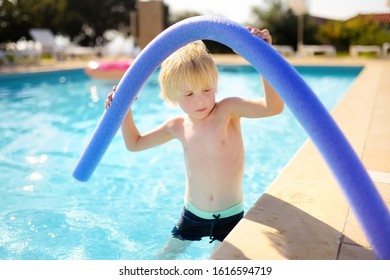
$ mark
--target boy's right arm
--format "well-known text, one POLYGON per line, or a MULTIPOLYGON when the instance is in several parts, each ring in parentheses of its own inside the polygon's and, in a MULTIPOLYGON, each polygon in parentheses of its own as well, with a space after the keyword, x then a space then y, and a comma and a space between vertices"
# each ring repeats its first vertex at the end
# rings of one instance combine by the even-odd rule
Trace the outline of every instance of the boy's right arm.
POLYGON ((174 125, 177 121, 175 119, 171 119, 165 122, 161 125, 155 129, 145 134, 141 135, 138 130, 133 119, 132 110, 130 109, 123 121, 121 127, 122 133, 124 140, 126 148, 131 151, 139 151, 151 148, 165 143, 174 138, 174 125))
MULTIPOLYGON (((124 140, 126 148, 130 151, 138 151, 148 149, 165 143, 170 140, 174 138, 175 133, 174 133, 176 125, 174 125, 180 123, 180 119, 176 118, 168 120, 161 125, 155 129, 145 134, 141 135, 138 130, 135 124, 133 117, 132 110, 130 109, 122 122, 121 127, 122 133, 124 140)), ((114 86, 112 91, 109 93, 104 105, 107 110, 110 106, 115 94, 116 86, 114 86)))

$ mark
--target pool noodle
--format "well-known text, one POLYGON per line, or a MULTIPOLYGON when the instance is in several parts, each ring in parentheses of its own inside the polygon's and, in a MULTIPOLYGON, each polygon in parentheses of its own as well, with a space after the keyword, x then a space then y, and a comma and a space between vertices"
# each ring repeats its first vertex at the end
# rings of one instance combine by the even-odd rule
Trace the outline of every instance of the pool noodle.
POLYGON ((292 66, 278 53, 269 45, 259 38, 253 35, 244 27, 227 19, 211 16, 199 16, 184 20, 172 26, 161 33, 138 55, 117 86, 116 95, 109 109, 104 112, 88 144, 73 171, 73 176, 80 181, 88 181, 118 130, 122 121, 140 89, 149 77, 166 58, 179 48, 193 41, 203 39, 217 41, 230 47, 247 60, 273 87, 280 95, 317 147, 337 180, 360 223, 377 257, 381 259, 390 259, 390 215, 388 210, 364 167, 349 143, 335 122, 310 88, 292 66))

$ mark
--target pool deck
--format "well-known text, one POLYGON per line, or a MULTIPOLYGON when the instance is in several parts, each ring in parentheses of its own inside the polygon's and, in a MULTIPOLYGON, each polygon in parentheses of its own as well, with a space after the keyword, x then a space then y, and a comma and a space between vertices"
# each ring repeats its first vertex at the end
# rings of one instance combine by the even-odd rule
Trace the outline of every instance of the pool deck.
MULTIPOLYGON (((308 140, 259 199, 211 257, 211 259, 231 259, 280 260, 284 259, 313 260, 367 260, 376 258, 357 220, 349 206, 346 199, 327 166, 312 142, 308 140)), ((389 209, 390 202, 390 65, 390 58, 361 59, 357 58, 332 58, 316 57, 298 58, 294 57, 287 60, 294 65, 364 66, 364 68, 347 93, 332 112, 333 117, 349 141, 371 176, 377 188, 389 209)), ((0 67, 0 73, 21 73, 86 67, 88 61, 66 61, 39 65, 0 67)), ((215 55, 215 60, 221 64, 247 64, 245 60, 235 55, 215 55)))

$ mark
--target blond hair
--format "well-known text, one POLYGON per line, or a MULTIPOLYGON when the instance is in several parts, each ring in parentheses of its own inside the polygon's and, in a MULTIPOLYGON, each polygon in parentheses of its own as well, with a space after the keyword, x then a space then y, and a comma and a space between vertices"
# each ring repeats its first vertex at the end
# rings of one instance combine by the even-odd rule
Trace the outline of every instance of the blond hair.
POLYGON ((164 100, 173 105, 177 105, 178 100, 183 91, 186 86, 196 90, 206 87, 217 87, 218 73, 217 68, 211 55, 202 41, 196 41, 186 45, 175 52, 171 55, 162 63, 159 75, 159 80, 161 88, 161 96, 164 100))

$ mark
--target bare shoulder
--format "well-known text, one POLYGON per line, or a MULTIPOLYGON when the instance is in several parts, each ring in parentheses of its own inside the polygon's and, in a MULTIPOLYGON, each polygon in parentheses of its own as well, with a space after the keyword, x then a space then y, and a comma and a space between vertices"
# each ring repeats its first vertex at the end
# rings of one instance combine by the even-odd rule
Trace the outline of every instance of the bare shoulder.
POLYGON ((242 104, 246 102, 246 100, 242 98, 238 97, 229 97, 222 100, 218 103, 218 107, 220 111, 225 113, 228 114, 233 114, 236 110, 236 108, 242 106, 242 104))
POLYGON ((174 116, 176 117, 172 117, 167 120, 166 121, 165 123, 170 126, 182 125, 185 117, 183 116, 174 116))
POLYGON ((173 134, 174 134, 183 127, 184 117, 182 116, 175 116, 177 117, 173 117, 165 121, 163 125, 167 130, 173 134))
POLYGON ((219 104, 222 107, 228 107, 228 108, 233 106, 233 107, 238 105, 245 101, 245 99, 238 97, 229 97, 220 101, 219 104))
POLYGON ((225 112, 233 117, 238 117, 238 118, 242 117, 249 118, 257 118, 269 116, 271 115, 267 110, 264 98, 252 99, 246 99, 238 97, 230 97, 232 98, 227 98, 221 101, 221 109, 225 112))

